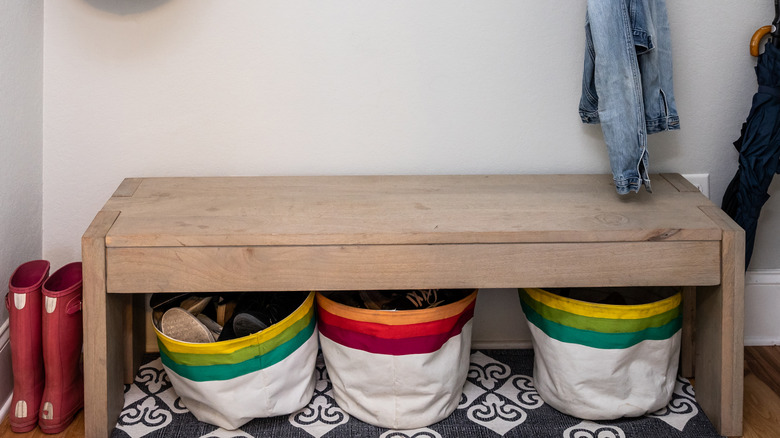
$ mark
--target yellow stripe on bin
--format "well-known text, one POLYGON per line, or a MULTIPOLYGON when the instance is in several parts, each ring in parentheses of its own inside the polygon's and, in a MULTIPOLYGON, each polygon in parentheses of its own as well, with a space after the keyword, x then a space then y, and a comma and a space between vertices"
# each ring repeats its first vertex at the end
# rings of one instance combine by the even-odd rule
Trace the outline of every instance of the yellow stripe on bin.
POLYGON ((524 289, 532 299, 540 302, 549 307, 578 315, 589 317, 615 319, 642 319, 661 314, 676 308, 681 305, 682 294, 678 293, 668 298, 651 303, 635 305, 618 305, 594 303, 577 300, 560 296, 542 289, 524 289))
POLYGON ((301 306, 288 316, 279 322, 260 332, 244 337, 223 341, 211 343, 191 343, 179 341, 166 336, 157 330, 158 337, 168 350, 175 353, 218 354, 232 353, 238 350, 265 342, 281 334, 292 326, 299 320, 306 317, 309 313, 314 312, 314 292, 311 292, 301 306))

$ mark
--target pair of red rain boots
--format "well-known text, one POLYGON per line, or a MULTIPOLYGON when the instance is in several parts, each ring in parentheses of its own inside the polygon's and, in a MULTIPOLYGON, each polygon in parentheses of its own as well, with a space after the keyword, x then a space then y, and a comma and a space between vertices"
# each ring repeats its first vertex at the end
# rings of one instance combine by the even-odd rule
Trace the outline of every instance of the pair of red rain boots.
POLYGON ((80 360, 83 340, 81 304, 82 300, 82 271, 81 262, 68 263, 49 277, 50 263, 44 260, 29 261, 19 266, 9 280, 9 292, 6 299, 10 322, 10 337, 14 385, 10 417, 11 430, 18 433, 30 431, 38 424, 44 433, 58 433, 65 429, 83 406, 83 372, 80 360))

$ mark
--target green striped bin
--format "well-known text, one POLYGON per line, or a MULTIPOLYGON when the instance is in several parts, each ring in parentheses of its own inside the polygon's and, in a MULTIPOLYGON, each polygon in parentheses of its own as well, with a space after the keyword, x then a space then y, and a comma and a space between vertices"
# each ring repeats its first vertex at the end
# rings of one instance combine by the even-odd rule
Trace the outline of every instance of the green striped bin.
POLYGON ((198 420, 230 430, 236 429, 254 418, 270 417, 289 414, 297 411, 308 404, 314 392, 316 359, 319 347, 313 291, 296 310, 279 322, 255 334, 235 339, 211 343, 191 343, 175 340, 165 335, 154 324, 162 363, 176 393, 181 397, 183 403, 198 420))
MULTIPOLYGON (((679 357, 682 319, 681 292, 669 288, 652 290, 653 301, 636 304, 605 304, 564 296, 544 289, 519 289, 521 304, 531 332, 534 350, 534 383, 539 394, 546 403, 566 414, 589 420, 605 420, 643 415, 661 409, 669 403, 675 386, 679 357)), ((648 296, 641 288, 611 292, 629 302, 636 297, 648 296)), ((577 289, 572 289, 572 295, 577 296, 577 289)))

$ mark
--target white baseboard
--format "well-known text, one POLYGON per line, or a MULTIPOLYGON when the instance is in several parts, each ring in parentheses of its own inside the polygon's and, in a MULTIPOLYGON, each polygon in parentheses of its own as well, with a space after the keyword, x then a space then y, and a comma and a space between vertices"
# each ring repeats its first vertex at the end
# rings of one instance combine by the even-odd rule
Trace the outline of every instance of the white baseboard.
POLYGON ((481 349, 502 349, 531 348, 531 337, 521 308, 517 289, 482 289, 478 295, 474 319, 472 339, 472 348, 481 349))
POLYGON ((477 350, 506 349, 533 349, 532 342, 529 340, 482 340, 472 342, 472 349, 477 350))
POLYGON ((3 400, 0 410, 0 418, 6 418, 9 413, 12 399, 13 383, 11 359, 10 338, 10 323, 7 318, 0 327, 0 400, 3 400))
MULTIPOLYGON (((516 290, 511 289, 486 290, 479 295, 472 344, 474 349, 508 349, 531 348, 531 340, 517 296, 516 290)), ((780 309, 780 270, 752 270, 745 273, 745 345, 754 346, 780 345, 780 320, 777 316, 777 309, 780 309)), ((146 352, 156 352, 158 349, 155 335, 150 322, 147 329, 146 352)), ((0 333, 0 346, 4 339, 0 333)), ((145 318, 150 321, 150 317, 148 313, 145 318)))
POLYGON ((745 275, 746 286, 754 284, 769 285, 780 285, 780 269, 765 269, 761 270, 748 270, 745 275))
POLYGON ((745 333, 744 340, 746 346, 763 346, 780 345, 780 320, 777 316, 777 309, 780 309, 780 268, 770 270, 747 270, 745 277, 745 333))
POLYGON ((750 337, 746 336, 744 340, 744 346, 775 346, 780 345, 780 341, 775 337, 758 337, 752 336, 750 337))
POLYGON ((6 319, 0 327, 0 349, 4 348, 10 341, 10 320, 6 319))
MULTIPOLYGON (((472 345, 476 348, 492 349, 511 348, 530 348, 531 342, 516 292, 512 290, 487 291, 478 298, 472 345)), ((780 269, 748 270, 745 276, 745 318, 744 341, 747 346, 765 346, 780 345, 780 319, 777 315, 780 304, 780 269)))
POLYGON ((4 418, 3 419, 7 418, 10 412, 10 409, 12 401, 12 393, 7 396, 7 397, 2 406, 0 409, 0 418, 4 418))

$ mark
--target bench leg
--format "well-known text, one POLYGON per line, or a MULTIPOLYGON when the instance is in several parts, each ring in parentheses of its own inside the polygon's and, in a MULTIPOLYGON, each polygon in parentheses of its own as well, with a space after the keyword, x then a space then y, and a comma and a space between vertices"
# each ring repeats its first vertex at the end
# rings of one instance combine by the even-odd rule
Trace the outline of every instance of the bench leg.
POLYGON ((729 220, 723 219, 724 213, 718 209, 707 213, 713 220, 720 218, 723 231, 721 250, 721 284, 717 286, 696 288, 697 299, 695 337, 696 356, 695 360, 696 382, 695 389, 698 402, 720 434, 727 436, 742 436, 744 361, 744 231, 729 220))
POLYGON ((124 341, 124 370, 123 379, 125 384, 132 384, 141 363, 145 349, 146 334, 145 305, 145 295, 141 294, 133 294, 131 298, 125 303, 124 324, 124 332, 122 338, 124 341))
POLYGON ((683 316, 682 335, 680 359, 680 369, 679 373, 682 377, 689 378, 694 377, 695 367, 695 335, 696 313, 696 287, 682 287, 683 301, 683 316))
POLYGON ((83 307, 84 329, 84 340, 85 404, 84 409, 85 437, 109 437, 123 406, 123 369, 124 345, 122 341, 124 320, 131 296, 106 293, 105 246, 105 234, 119 213, 111 212, 100 212, 82 238, 82 254, 84 283, 84 302, 83 307))

